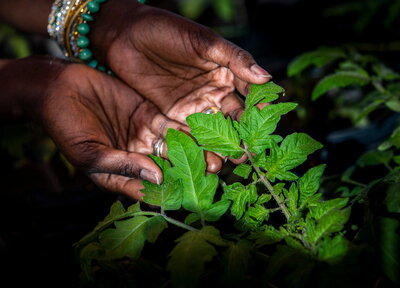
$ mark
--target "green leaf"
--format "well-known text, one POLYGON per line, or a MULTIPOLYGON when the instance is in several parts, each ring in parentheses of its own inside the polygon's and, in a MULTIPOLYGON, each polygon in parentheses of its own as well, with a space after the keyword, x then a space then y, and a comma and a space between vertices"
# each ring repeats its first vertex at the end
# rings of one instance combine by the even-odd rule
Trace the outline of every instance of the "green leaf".
POLYGON ((243 286, 251 257, 251 251, 252 245, 250 241, 244 240, 240 240, 236 243, 229 243, 228 249, 224 252, 223 257, 223 261, 222 263, 224 268, 221 281, 225 287, 231 287, 244 287, 243 286))
POLYGON ((224 215, 229 208, 231 203, 229 200, 222 200, 213 204, 210 208, 203 211, 204 215, 204 220, 207 221, 218 221, 222 215, 224 215))
POLYGON ((239 176, 244 178, 247 179, 252 170, 252 166, 250 165, 241 163, 237 166, 236 167, 232 172, 239 176))
POLYGON ((342 88, 347 87, 352 85, 363 86, 370 82, 369 76, 363 73, 358 72, 354 71, 344 71, 342 72, 338 72, 334 74, 326 76, 321 80, 318 83, 315 87, 312 93, 312 100, 317 100, 321 96, 333 88, 342 88))
POLYGON ((386 102, 385 103, 386 106, 390 109, 396 112, 400 112, 400 101, 397 99, 392 99, 386 102))
POLYGON ((349 198, 335 198, 337 199, 326 200, 328 201, 323 201, 318 203, 312 207, 309 208, 309 213, 314 219, 318 220, 327 213, 333 209, 340 209, 346 206, 348 202, 349 198))
POLYGON ((288 67, 288 71, 287 73, 289 77, 299 74, 307 68, 313 66, 321 67, 331 62, 340 58, 344 58, 346 56, 342 49, 335 48, 321 48, 317 50, 304 53, 298 56, 289 63, 288 67))
POLYGON ((323 147, 321 146, 323 145, 306 134, 302 133, 293 133, 284 139, 279 148, 276 144, 272 146, 269 157, 268 155, 261 167, 265 168, 268 171, 267 176, 273 183, 276 177, 281 180, 293 180, 297 179, 297 176, 288 171, 296 167, 301 164, 306 160, 308 155, 323 147))
POLYGON ((215 0, 210 2, 213 6, 215 13, 223 20, 227 22, 229 22, 233 20, 235 16, 236 11, 234 3, 232 0, 215 0))
POLYGON ((242 217, 245 212, 250 204, 256 203, 258 197, 257 192, 255 185, 251 185, 245 186, 237 181, 231 185, 224 185, 223 187, 224 193, 221 199, 230 199, 233 203, 231 208, 231 212, 236 218, 238 221, 242 217))
POLYGON ((300 193, 299 198, 299 206, 301 207, 306 203, 308 198, 315 194, 318 190, 319 189, 322 175, 326 166, 326 165, 323 164, 312 168, 307 171, 298 181, 300 193))
POLYGON ((245 101, 246 108, 249 108, 261 102, 271 102, 276 100, 279 98, 279 94, 284 93, 285 91, 282 87, 278 85, 271 81, 268 82, 264 84, 252 84, 250 88, 250 92, 245 101))
POLYGON ((220 236, 219 231, 215 228, 211 226, 206 226, 199 231, 188 231, 175 241, 178 243, 173 249, 169 255, 170 259, 167 265, 167 269, 171 274, 172 283, 173 287, 197 287, 197 282, 204 270, 205 263, 209 262, 217 255, 217 251, 212 244, 221 246, 225 246, 226 244, 220 236))
POLYGON ((232 121, 229 117, 225 118, 221 111, 216 114, 195 113, 187 117, 186 120, 191 129, 191 133, 202 147, 207 150, 219 153, 224 156, 230 156, 234 158, 238 158, 244 153, 240 145, 240 140, 237 131, 234 129, 232 121))
POLYGON ((179 1, 179 8, 180 14, 181 14, 188 18, 193 19, 197 19, 204 11, 208 4, 208 0, 192 0, 190 1, 179 1))
POLYGON ((168 148, 167 154, 174 167, 168 170, 168 172, 173 179, 180 180, 183 186, 183 196, 182 207, 191 212, 198 213, 203 220, 204 218, 204 211, 211 208, 218 184, 218 177, 214 174, 206 176, 206 163, 204 157, 204 152, 202 148, 197 146, 193 139, 184 133, 170 128, 167 133, 166 140, 168 148))
POLYGON ((200 218, 199 214, 195 213, 191 213, 185 218, 184 222, 186 225, 190 225, 195 222, 199 220, 200 220, 200 218))
POLYGON ((256 202, 256 204, 264 204, 268 202, 272 199, 272 196, 269 194, 263 194, 259 196, 256 202))
POLYGON ((358 165, 361 167, 377 165, 388 165, 392 159, 394 155, 393 156, 393 151, 383 151, 373 150, 368 152, 367 152, 361 156, 358 160, 358 165))
POLYGON ((250 206, 247 210, 246 212, 248 216, 254 219, 261 224, 264 220, 268 220, 269 216, 269 210, 262 205, 258 204, 254 204, 254 206, 250 206))
POLYGON ((293 182, 290 187, 289 189, 290 190, 284 189, 287 205, 288 210, 292 213, 292 214, 296 212, 298 205, 299 195, 299 191, 297 186, 296 183, 293 182))
POLYGON ((306 239, 312 244, 316 243, 321 237, 328 235, 332 233, 341 231, 344 227, 344 225, 348 220, 350 216, 350 207, 341 210, 335 209, 330 211, 321 217, 319 221, 315 225, 315 223, 311 218, 307 217, 306 222, 306 239))
POLYGON ((254 232, 250 234, 249 238, 256 241, 254 242, 259 246, 271 245, 272 244, 277 243, 284 239, 285 235, 280 231, 275 229, 274 227, 267 225, 266 225, 264 231, 254 232))
POLYGON ((380 230, 381 236, 380 243, 381 257, 382 267, 386 275, 395 283, 400 284, 400 273, 399 275, 400 267, 400 235, 396 232, 400 226, 400 222, 396 219, 388 218, 382 218, 380 223, 381 231, 380 230))
POLYGON ((106 256, 103 258, 110 260, 115 259, 119 259, 123 257, 129 257, 136 260, 140 255, 146 240, 154 244, 159 234, 168 226, 163 217, 156 216, 156 217, 135 216, 135 217, 128 219, 114 222, 116 228, 110 228, 102 232, 99 236, 99 241, 101 245, 106 251, 106 256))
POLYGON ((172 177, 168 174, 168 170, 172 167, 169 162, 161 158, 151 157, 158 165, 162 171, 164 176, 164 180, 162 184, 158 185, 148 181, 143 181, 144 188, 140 191, 145 194, 142 201, 151 205, 159 206, 163 210, 176 210, 180 209, 182 202, 182 196, 183 194, 181 181, 172 179, 172 177))
POLYGON ((348 251, 349 249, 349 243, 346 238, 341 235, 336 235, 334 238, 326 237, 322 240, 318 246, 317 251, 317 256, 319 260, 324 261, 332 265, 333 265, 341 261, 348 251))
POLYGON ((400 148, 400 127, 397 127, 392 133, 390 137, 377 148, 381 151, 384 151, 392 147, 400 148))
POLYGON ((255 153, 259 153, 270 147, 283 139, 277 135, 269 135, 274 132, 281 117, 295 108, 298 105, 294 103, 279 103, 277 104, 271 104, 266 106, 260 111, 258 108, 254 107, 245 110, 241 118, 239 133, 241 137, 247 146, 249 151, 255 153))

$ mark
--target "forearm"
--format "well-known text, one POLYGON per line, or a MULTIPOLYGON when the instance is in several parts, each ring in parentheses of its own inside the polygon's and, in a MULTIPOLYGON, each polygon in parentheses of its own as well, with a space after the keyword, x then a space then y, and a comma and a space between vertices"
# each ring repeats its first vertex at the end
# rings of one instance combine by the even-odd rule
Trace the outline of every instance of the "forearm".
POLYGON ((47 35, 47 26, 48 16, 50 12, 53 0, 0 0, 0 21, 8 24, 16 28, 29 33, 35 33, 45 35, 47 35))
POLYGON ((0 121, 5 122, 23 120, 40 120, 40 114, 47 89, 52 82, 57 78, 64 69, 65 65, 62 61, 46 57, 34 57, 16 60, 0 60, 0 121))

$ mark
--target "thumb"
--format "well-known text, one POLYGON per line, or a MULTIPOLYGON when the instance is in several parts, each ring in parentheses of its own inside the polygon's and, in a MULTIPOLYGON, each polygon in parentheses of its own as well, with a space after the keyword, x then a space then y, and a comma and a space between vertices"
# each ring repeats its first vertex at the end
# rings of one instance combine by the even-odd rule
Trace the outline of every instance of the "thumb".
POLYGON ((216 41, 210 46, 208 48, 205 56, 207 60, 211 61, 221 66, 229 68, 235 76, 246 82, 257 84, 262 84, 268 82, 272 77, 267 71, 258 65, 251 54, 226 39, 221 38, 216 41))
POLYGON ((158 166, 148 157, 145 154, 128 152, 111 148, 104 148, 99 154, 97 160, 88 169, 89 174, 100 173, 110 174, 123 176, 133 178, 138 178, 158 184, 162 182, 162 172, 158 166))

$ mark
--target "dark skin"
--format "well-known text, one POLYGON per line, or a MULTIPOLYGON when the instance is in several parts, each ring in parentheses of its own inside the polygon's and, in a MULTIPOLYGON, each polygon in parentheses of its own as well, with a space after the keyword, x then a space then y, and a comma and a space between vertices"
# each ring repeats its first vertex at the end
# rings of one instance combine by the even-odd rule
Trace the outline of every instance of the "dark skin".
MULTIPOLYGON (((54 105, 48 107, 48 114, 54 108, 53 117, 42 117, 42 121, 61 149, 71 160, 76 165, 83 168, 100 187, 126 194, 134 192, 134 199, 140 197, 140 181, 130 177, 142 177, 140 167, 147 167, 153 177, 152 182, 161 181, 162 175, 157 166, 146 166, 152 161, 146 157, 135 159, 136 169, 127 168, 128 173, 121 173, 121 169, 109 169, 97 173, 95 162, 87 160, 83 164, 73 160, 86 158, 80 155, 85 149, 75 149, 77 140, 68 139, 72 134, 74 121, 57 121, 52 118, 61 117, 57 110, 67 106, 78 120, 89 124, 78 129, 90 139, 80 139, 78 143, 101 143, 103 147, 111 147, 126 152, 118 158, 109 157, 106 163, 129 161, 128 153, 152 154, 153 150, 151 144, 159 138, 165 135, 167 125, 151 124, 155 114, 145 112, 137 120, 144 127, 151 126, 152 135, 128 125, 121 123, 119 113, 129 104, 131 109, 138 109, 134 105, 140 103, 136 99, 146 99, 146 108, 167 119, 160 122, 176 125, 188 133, 185 118, 192 113, 201 112, 212 106, 218 106, 224 114, 238 119, 243 109, 242 100, 235 94, 235 90, 246 96, 252 83, 262 84, 272 79, 267 72, 257 65, 250 54, 219 36, 209 29, 182 17, 166 11, 143 5, 131 0, 113 0, 103 4, 100 13, 96 14, 96 21, 91 24, 92 30, 90 34, 91 46, 95 56, 102 63, 110 67, 122 81, 117 80, 88 68, 69 68, 61 74, 75 79, 74 86, 66 76, 60 77, 63 82, 55 81, 65 88, 74 87, 74 92, 67 97, 52 97, 54 105), (114 110, 114 117, 107 117, 108 123, 105 127, 87 120, 86 114, 98 119, 105 108, 110 116, 114 110), (70 99, 80 98, 92 104, 83 108, 70 99), (132 95, 131 103, 117 93, 120 89, 124 90, 124 95, 132 95), (135 145, 127 145, 129 137, 123 135, 129 135, 137 140, 135 145), (102 139, 92 139, 90 135, 101 135, 102 139), (67 137, 60 142, 58 133, 67 137), (48 123, 55 121, 60 124, 56 127, 48 123)), ((47 18, 52 2, 47 0, 30 1, 24 0, 0 0, 0 18, 9 23, 25 31, 46 35, 47 18)), ((219 172, 223 162, 223 158, 211 153, 206 154, 208 172, 219 172)), ((245 159, 230 159, 235 162, 240 162, 245 159)), ((55 89, 51 83, 48 91, 55 89)))

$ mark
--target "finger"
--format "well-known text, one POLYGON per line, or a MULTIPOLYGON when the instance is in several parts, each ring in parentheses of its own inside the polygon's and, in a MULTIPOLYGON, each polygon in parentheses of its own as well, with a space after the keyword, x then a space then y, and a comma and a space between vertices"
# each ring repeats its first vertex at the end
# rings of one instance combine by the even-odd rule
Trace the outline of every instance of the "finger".
POLYGON ((268 82, 272 77, 268 72, 257 64, 253 58, 250 53, 237 46, 231 42, 221 38, 210 46, 207 50, 205 57, 209 60, 214 62, 220 65, 228 68, 232 71, 234 75, 245 81, 252 83, 261 84, 268 82))
POLYGON ((142 201, 144 195, 141 191, 144 187, 141 180, 135 179, 130 178, 113 174, 103 174, 97 173, 95 174, 90 174, 89 176, 92 181, 100 188, 108 191, 124 195, 134 200, 142 201))
POLYGON ((242 99, 234 93, 229 93, 221 102, 221 112, 226 116, 230 115, 229 116, 234 120, 239 120, 240 117, 243 112, 244 108, 244 103, 242 99))
POLYGON ((222 167, 224 160, 215 154, 209 151, 206 151, 205 154, 205 158, 207 165, 207 169, 206 167, 207 172, 213 173, 217 173, 218 172, 222 169, 222 167))
POLYGON ((91 174, 96 173, 113 174, 127 177, 144 179, 154 183, 162 183, 162 173, 160 169, 150 158, 143 154, 139 153, 133 153, 106 147, 96 153, 96 161, 90 164, 88 171, 91 174))
POLYGON ((233 163, 237 165, 245 162, 248 160, 248 156, 244 153, 241 157, 237 159, 233 158, 229 158, 229 160, 233 163))
POLYGON ((236 77, 234 79, 234 83, 235 87, 239 92, 242 95, 246 97, 250 92, 250 90, 251 84, 249 82, 241 80, 240 78, 236 77))

